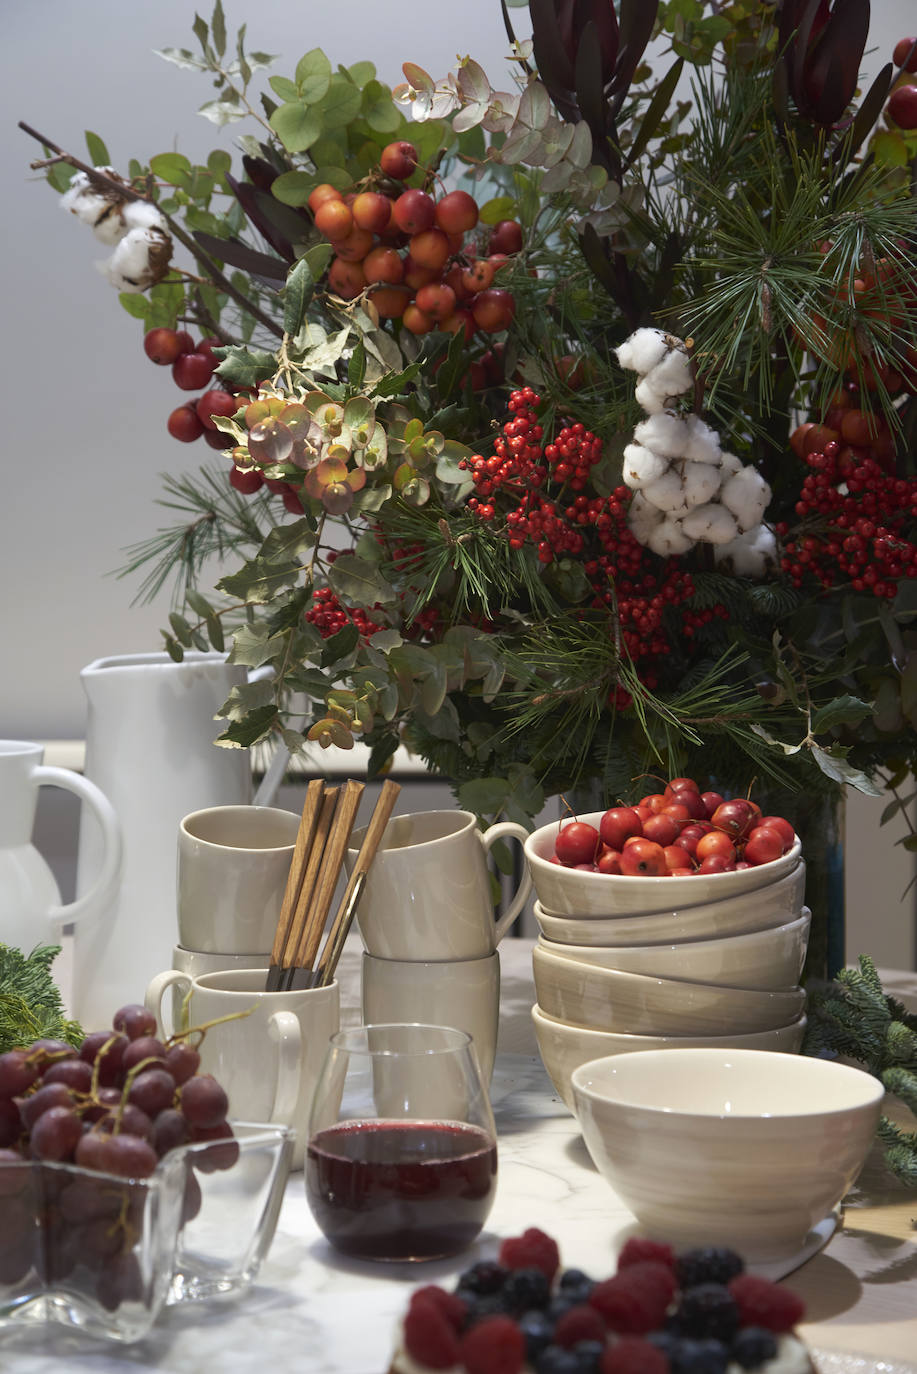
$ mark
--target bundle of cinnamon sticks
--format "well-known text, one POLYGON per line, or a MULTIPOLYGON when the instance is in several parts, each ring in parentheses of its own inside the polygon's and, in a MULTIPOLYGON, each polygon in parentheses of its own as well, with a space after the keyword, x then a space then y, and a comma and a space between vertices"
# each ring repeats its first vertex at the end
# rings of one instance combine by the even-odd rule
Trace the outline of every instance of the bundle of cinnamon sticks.
POLYGON ((329 926, 328 918, 365 785, 352 779, 340 786, 328 786, 319 778, 309 783, 274 941, 265 990, 282 991, 330 984, 357 906, 365 879, 400 791, 399 785, 387 779, 382 787, 342 897, 329 926))

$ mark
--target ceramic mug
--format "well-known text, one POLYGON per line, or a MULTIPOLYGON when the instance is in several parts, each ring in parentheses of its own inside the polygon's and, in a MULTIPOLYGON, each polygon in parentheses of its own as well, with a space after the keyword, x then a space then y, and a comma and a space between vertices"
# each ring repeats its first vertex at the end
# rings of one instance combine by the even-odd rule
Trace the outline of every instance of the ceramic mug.
POLYGON ((364 953, 362 963, 362 1007, 364 1025, 375 1025, 396 1022, 434 1024, 458 1029, 471 1035, 485 1086, 491 1081, 495 1057, 499 1016, 500 978, 499 952, 495 952, 485 958, 455 961, 403 961, 378 958, 364 953))
POLYGON ((177 895, 179 944, 186 949, 211 953, 232 954, 271 950, 293 854, 300 818, 293 811, 247 804, 204 808, 186 815, 179 824, 177 868, 177 895))
MULTIPOLYGON (((523 843, 529 834, 522 825, 512 822, 497 823, 481 833, 472 814, 461 810, 424 812, 394 817, 389 822, 369 871, 357 910, 357 921, 367 951, 373 956, 396 960, 473 960, 491 955, 524 906, 532 887, 527 864, 518 887, 503 915, 496 922, 487 857, 495 841, 508 837, 523 843)), ((353 870, 364 831, 355 831, 345 862, 348 872, 353 870)))
POLYGON ((265 969, 225 970, 194 977, 173 968, 154 977, 147 990, 146 1006, 155 1016, 164 1034, 170 1033, 170 1018, 164 1014, 164 996, 171 987, 189 995, 188 1022, 192 1027, 227 1017, 235 1018, 209 1027, 200 1045, 201 1071, 213 1074, 228 1093, 231 1116, 245 1120, 291 1125, 296 1132, 291 1167, 302 1168, 312 1098, 330 1038, 340 1026, 339 987, 336 981, 325 987, 283 992, 264 992, 265 969))

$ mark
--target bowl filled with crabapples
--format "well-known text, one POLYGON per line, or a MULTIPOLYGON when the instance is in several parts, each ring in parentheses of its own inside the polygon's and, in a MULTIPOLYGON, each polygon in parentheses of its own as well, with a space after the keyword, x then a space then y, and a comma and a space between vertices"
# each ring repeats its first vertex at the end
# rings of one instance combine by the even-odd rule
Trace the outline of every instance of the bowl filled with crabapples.
POLYGON ((531 833, 524 847, 538 901, 546 913, 580 919, 630 917, 684 909, 754 893, 786 877, 801 864, 801 845, 791 822, 783 816, 765 815, 752 797, 726 797, 712 790, 703 791, 689 778, 675 778, 634 805, 614 805, 602 811, 566 816, 531 833))

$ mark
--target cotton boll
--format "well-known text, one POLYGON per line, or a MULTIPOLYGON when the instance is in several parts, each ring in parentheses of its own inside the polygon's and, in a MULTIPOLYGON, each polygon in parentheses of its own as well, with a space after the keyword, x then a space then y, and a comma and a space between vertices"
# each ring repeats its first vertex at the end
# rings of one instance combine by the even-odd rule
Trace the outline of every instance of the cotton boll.
POLYGON ((685 531, 682 525, 679 521, 666 518, 650 534, 645 545, 662 557, 678 556, 687 552, 693 547, 694 542, 685 531))
POLYGON ((666 459, 636 443, 625 446, 623 458, 623 481, 631 489, 638 490, 661 477, 668 467, 668 463, 666 459))
POLYGON ((636 426, 634 436, 636 442, 666 458, 679 458, 684 456, 684 449, 689 437, 688 427, 682 417, 666 412, 653 415, 636 426))
POLYGON ((737 526, 735 518, 727 509, 718 502, 710 502, 691 511, 684 519, 682 523, 685 532, 697 541, 707 542, 716 545, 722 545, 734 540, 737 533, 737 526))
POLYGON ((652 530, 662 522, 664 517, 661 511, 655 506, 648 502, 641 492, 637 492, 633 498, 628 509, 627 522, 632 534, 639 543, 646 545, 652 530))
POLYGON ((723 451, 720 456, 720 462, 722 478, 721 479, 725 482, 729 477, 742 470, 743 466, 742 462, 736 455, 723 451))
POLYGON ((763 577, 766 573, 777 566, 777 552, 775 535, 768 526, 761 524, 750 529, 727 544, 720 545, 714 549, 714 563, 728 565, 736 575, 757 578, 763 577))
POLYGON ((165 231, 165 219, 157 207, 146 201, 136 201, 123 204, 121 213, 123 221, 127 229, 142 228, 156 228, 165 231))
POLYGON ((99 268, 119 291, 127 293, 139 293, 161 280, 165 276, 172 253, 172 240, 168 235, 155 228, 142 229, 138 228, 129 231, 118 243, 111 257, 107 262, 99 264, 99 268))
POLYGON ((677 516, 685 513, 688 509, 685 499, 684 486, 681 472, 673 468, 670 469, 654 482, 644 487, 643 493, 647 500, 668 515, 677 516))
POLYGON ((683 453, 684 457, 696 462, 717 463, 721 461, 721 450, 718 434, 696 414, 691 414, 686 419, 687 437, 683 453))
MULTIPOLYGON (((98 239, 107 245, 117 244, 125 233, 125 226, 121 217, 122 199, 114 192, 102 191, 92 184, 85 173, 77 173, 71 180, 70 186, 60 199, 61 208, 74 214, 80 221, 89 225, 98 239)), ((110 169, 99 169, 110 173, 110 169)))
POLYGON ((663 360, 651 369, 644 379, 655 391, 664 393, 668 397, 673 397, 693 388, 694 381, 689 360, 686 354, 679 349, 672 349, 663 360))
POLYGON ((771 489, 765 480, 757 470, 750 466, 745 466, 725 481, 720 491, 720 499, 736 516, 740 533, 745 531, 760 523, 771 498, 771 489))
POLYGON ((663 359, 668 349, 665 333, 657 329, 642 328, 637 330, 615 350, 620 366, 628 370, 633 370, 641 374, 647 373, 663 359))
POLYGON ((684 502, 688 507, 693 508, 711 501, 716 495, 720 487, 721 470, 718 466, 704 463, 685 464, 682 485, 684 502))
POLYGON ((649 381, 647 377, 643 377, 636 385, 634 395, 638 403, 648 415, 658 414, 664 410, 668 399, 667 395, 658 391, 649 381))

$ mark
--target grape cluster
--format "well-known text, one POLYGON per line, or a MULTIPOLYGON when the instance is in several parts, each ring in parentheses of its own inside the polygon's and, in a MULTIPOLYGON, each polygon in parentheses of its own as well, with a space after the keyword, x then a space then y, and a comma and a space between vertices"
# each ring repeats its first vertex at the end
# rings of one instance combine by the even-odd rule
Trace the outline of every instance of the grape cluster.
MULTIPOLYGON (((232 1167, 238 1156, 224 1090, 211 1075, 199 1074, 200 1054, 191 1039, 200 1029, 161 1042, 155 1035, 156 1020, 143 1006, 126 1005, 114 1015, 111 1029, 88 1033, 78 1048, 49 1038, 0 1054, 0 1227, 4 1240, 0 1252, 0 1285, 18 1284, 34 1270, 47 1284, 69 1278, 78 1268, 107 1311, 144 1296, 137 1248, 143 1227, 147 1193, 142 1181, 152 1175, 163 1155, 192 1142, 214 1142, 212 1147, 195 1152, 193 1163, 202 1173, 232 1167)), ((203 1200, 196 1174, 187 1170, 181 1221, 194 1218, 203 1200)))

